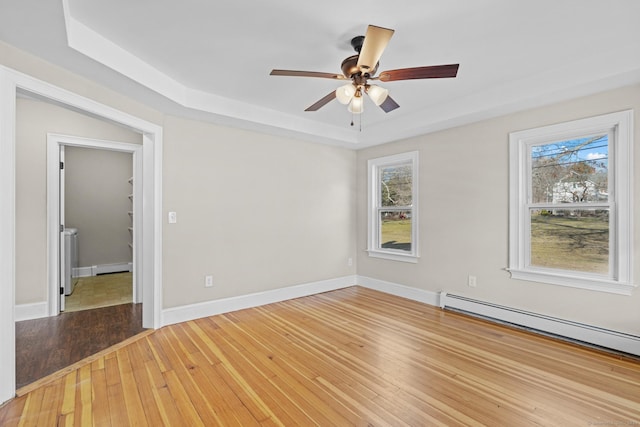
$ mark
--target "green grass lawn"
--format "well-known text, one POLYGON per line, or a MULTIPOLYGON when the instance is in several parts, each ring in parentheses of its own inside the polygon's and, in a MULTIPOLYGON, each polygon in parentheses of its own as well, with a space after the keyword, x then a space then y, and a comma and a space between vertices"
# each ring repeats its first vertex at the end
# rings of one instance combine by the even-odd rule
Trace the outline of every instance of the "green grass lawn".
POLYGON ((539 215, 531 215, 531 264, 536 266, 607 274, 609 267, 609 230, 608 219, 604 217, 589 216, 580 218, 567 216, 539 215))
POLYGON ((400 220, 383 220, 381 227, 381 246, 384 248, 399 249, 409 251, 411 250, 411 220, 407 219, 400 220))
MULTIPOLYGON (((533 215, 531 221, 531 264, 535 266, 607 274, 609 267, 609 226, 607 217, 586 216, 581 218, 568 216, 538 215, 533 215)), ((381 247, 386 248, 411 251, 411 221, 407 219, 397 220, 382 220, 381 233, 381 247)))

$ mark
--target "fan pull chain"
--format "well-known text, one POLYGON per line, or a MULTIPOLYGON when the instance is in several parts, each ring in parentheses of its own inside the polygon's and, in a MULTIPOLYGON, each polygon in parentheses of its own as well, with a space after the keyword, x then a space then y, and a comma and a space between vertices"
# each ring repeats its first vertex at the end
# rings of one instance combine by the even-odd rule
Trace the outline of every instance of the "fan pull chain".
MULTIPOLYGON (((359 130, 361 133, 362 129, 362 114, 359 114, 359 119, 360 117, 359 124, 359 130)), ((350 124, 350 126, 354 127, 354 119, 355 115, 356 114, 352 113, 352 118, 350 124)))

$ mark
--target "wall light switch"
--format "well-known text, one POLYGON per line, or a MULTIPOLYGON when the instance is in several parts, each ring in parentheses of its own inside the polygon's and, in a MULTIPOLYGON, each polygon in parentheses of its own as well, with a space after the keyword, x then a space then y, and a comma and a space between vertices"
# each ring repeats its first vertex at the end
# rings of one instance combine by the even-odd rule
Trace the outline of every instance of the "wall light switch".
POLYGON ((176 212, 169 212, 168 215, 168 222, 171 223, 177 223, 177 216, 176 212))

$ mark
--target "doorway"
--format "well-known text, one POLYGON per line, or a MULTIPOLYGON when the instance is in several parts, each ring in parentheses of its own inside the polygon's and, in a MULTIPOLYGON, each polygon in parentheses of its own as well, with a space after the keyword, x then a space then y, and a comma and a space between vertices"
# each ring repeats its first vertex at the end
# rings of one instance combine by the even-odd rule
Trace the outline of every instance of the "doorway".
POLYGON ((61 243, 61 268, 64 290, 61 294, 65 313, 138 302, 139 298, 133 298, 133 281, 134 222, 133 213, 133 153, 112 150, 60 145, 63 167, 60 171, 60 207, 63 212, 64 239, 61 243))
MULTIPOLYGON (((78 224, 67 224, 65 216, 65 182, 67 173, 64 168, 65 158, 65 149, 78 149, 102 150, 130 155, 132 159, 131 177, 127 179, 121 177, 123 184, 130 185, 131 191, 125 202, 130 204, 130 209, 122 212, 130 223, 130 227, 125 227, 126 223, 121 225, 122 231, 131 236, 132 282, 132 299, 134 303, 143 302, 143 295, 138 284, 141 280, 141 269, 137 266, 143 255, 138 241, 140 236, 139 230, 143 227, 141 213, 142 209, 141 186, 141 145, 56 134, 47 134, 47 168, 48 232, 50 245, 49 260, 49 296, 49 312, 51 317, 64 311, 65 294, 64 281, 70 272, 65 271, 64 253, 65 241, 65 227, 78 224)), ((101 273, 112 273, 122 269, 122 265, 114 264, 101 266, 77 266, 78 270, 83 267, 90 270, 89 274, 79 274, 77 270, 75 276, 93 276, 101 273)), ((98 226, 87 221, 83 227, 89 233, 89 227, 94 228, 98 226)), ((82 229, 78 229, 78 234, 82 233, 82 229)))
POLYGON ((141 212, 143 257, 138 262, 142 281, 140 288, 145 302, 143 312, 143 325, 148 328, 157 328, 161 326, 162 252, 162 205, 161 201, 162 153, 162 127, 14 70, 0 66, 0 203, 3 207, 0 211, 0 334, 3 344, 0 348, 0 404, 15 396, 15 361, 15 311, 16 257, 15 240, 16 217, 15 213, 16 199, 15 161, 16 145, 16 103, 18 94, 22 93, 119 125, 140 133, 143 139, 141 158, 143 180, 142 193, 145 209, 141 212))

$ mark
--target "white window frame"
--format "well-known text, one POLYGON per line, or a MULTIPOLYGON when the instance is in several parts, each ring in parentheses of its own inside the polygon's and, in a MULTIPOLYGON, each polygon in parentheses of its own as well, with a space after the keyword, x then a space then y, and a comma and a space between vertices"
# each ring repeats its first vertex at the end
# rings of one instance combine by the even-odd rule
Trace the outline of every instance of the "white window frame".
POLYGON ((612 293, 630 295, 635 287, 633 281, 633 109, 619 112, 542 127, 509 133, 510 163, 509 259, 509 270, 512 278, 612 293), (529 205, 531 200, 530 181, 531 166, 529 156, 531 146, 577 138, 607 132, 610 136, 609 146, 610 224, 610 271, 608 275, 530 266, 530 220, 529 205))
POLYGON ((404 153, 372 159, 368 160, 368 255, 372 257, 404 262, 417 263, 419 257, 418 244, 418 151, 404 153), (385 167, 398 165, 411 163, 412 169, 412 205, 406 208, 411 209, 411 251, 381 248, 380 233, 381 227, 379 210, 383 209, 380 202, 380 170, 385 167))

